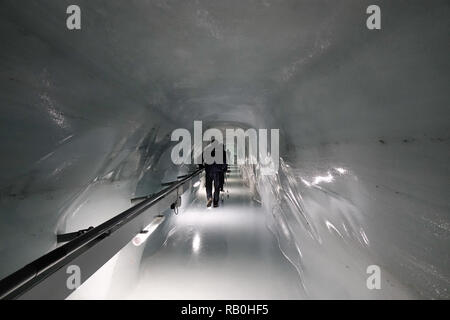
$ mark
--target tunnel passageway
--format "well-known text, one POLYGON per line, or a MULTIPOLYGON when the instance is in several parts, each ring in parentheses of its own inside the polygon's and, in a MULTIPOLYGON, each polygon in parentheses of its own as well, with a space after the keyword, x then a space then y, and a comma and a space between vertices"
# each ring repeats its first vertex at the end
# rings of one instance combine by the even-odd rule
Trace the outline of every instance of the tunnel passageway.
POLYGON ((150 299, 241 299, 275 299, 300 298, 300 284, 296 270, 282 255, 275 238, 266 227, 265 216, 259 205, 255 204, 249 189, 244 184, 237 171, 233 171, 228 180, 230 197, 225 199, 219 208, 206 209, 204 192, 202 188, 196 202, 181 215, 177 216, 175 228, 164 245, 155 255, 143 256, 139 284, 131 297, 150 299))
MULTIPOLYGON (((282 255, 275 237, 267 227, 265 214, 259 203, 253 200, 254 196, 242 178, 239 168, 235 167, 230 171, 219 208, 206 208, 205 191, 203 187, 198 188, 194 201, 181 213, 174 218, 174 223, 161 247, 155 251, 144 249, 137 273, 127 290, 115 289, 113 283, 105 297, 127 299, 302 299, 301 283, 296 268, 282 255)), ((71 298, 76 299, 104 297, 92 295, 95 278, 94 282, 85 284, 71 298)), ((118 278, 123 274, 118 267, 114 272, 118 278)))
MULTIPOLYGON (((370 0, 138 0, 77 0, 81 15, 81 30, 67 29, 69 0, 1 0, 0 7, 0 141, 0 297, 32 288, 38 298, 176 298, 221 298, 392 299, 399 298, 450 299, 450 97, 448 87, 450 79, 450 8, 448 0, 378 0, 381 30, 368 28, 370 0), (202 172, 194 164, 180 161, 188 152, 178 152, 174 133, 186 133, 186 151, 210 139, 202 135, 209 129, 224 130, 232 128, 266 133, 275 165, 270 176, 260 172, 267 169, 260 163, 243 165, 230 176, 230 196, 220 208, 206 210, 204 187, 194 186, 202 172), (80 263, 81 287, 67 287, 65 266, 80 263), (130 240, 145 233, 145 228, 160 215, 164 216, 143 244, 136 246, 130 240), (367 284, 371 269, 380 271, 376 287, 367 284), (182 202, 178 215, 172 211, 182 193, 182 202), (276 132, 277 147, 272 149, 272 132, 276 132), (195 181, 181 178, 195 173, 195 181)), ((233 151, 225 134, 224 144, 233 151)))

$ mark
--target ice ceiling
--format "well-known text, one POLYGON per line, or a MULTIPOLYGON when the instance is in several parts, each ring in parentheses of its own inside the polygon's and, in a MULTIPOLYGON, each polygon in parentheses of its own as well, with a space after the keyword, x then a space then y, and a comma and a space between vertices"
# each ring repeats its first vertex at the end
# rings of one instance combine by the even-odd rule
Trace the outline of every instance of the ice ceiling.
MULTIPOLYGON (((176 127, 191 128, 194 120, 215 123, 241 123, 258 128, 279 128, 281 135, 281 156, 290 167, 284 167, 287 178, 296 180, 295 196, 279 196, 292 204, 299 201, 312 220, 338 235, 329 247, 322 241, 324 257, 333 257, 334 246, 339 246, 339 223, 345 221, 365 231, 357 234, 373 261, 380 261, 415 297, 450 298, 450 96, 448 90, 450 71, 449 53, 450 9, 448 1, 376 1, 382 11, 382 30, 372 32, 366 28, 366 9, 373 1, 227 0, 192 1, 140 0, 76 1, 82 11, 82 30, 73 32, 66 29, 66 9, 73 1, 59 0, 20 1, 5 0, 0 3, 0 137, 2 153, 0 163, 0 279, 55 246, 54 233, 97 224, 127 208, 130 196, 151 193, 164 180, 176 175, 176 169, 169 164, 167 135, 176 127)), ((317 287, 312 296, 320 297, 323 288, 317 287)), ((332 258, 325 258, 316 264, 331 263, 332 258)), ((312 245, 302 250, 314 250, 312 245)))

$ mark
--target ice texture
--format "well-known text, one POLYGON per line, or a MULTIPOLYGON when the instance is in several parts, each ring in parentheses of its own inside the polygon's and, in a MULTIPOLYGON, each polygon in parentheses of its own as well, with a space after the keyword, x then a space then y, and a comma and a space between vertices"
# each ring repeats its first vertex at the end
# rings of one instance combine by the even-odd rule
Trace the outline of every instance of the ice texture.
MULTIPOLYGON (((59 0, 0 1, 0 143, 0 279, 56 247, 56 234, 97 225, 131 206, 130 198, 161 190, 161 184, 190 169, 177 167, 170 162, 170 133, 176 128, 192 129, 194 120, 202 120, 205 126, 280 129, 281 168, 275 177, 261 176, 256 168, 242 167, 244 178, 254 196, 283 255, 296 269, 303 298, 450 298, 450 131, 449 58, 450 10, 448 0, 378 0, 382 19, 381 31, 366 29, 368 0, 192 0, 139 0, 77 1, 82 13, 82 30, 70 31, 66 29, 67 8, 72 2, 59 0), (366 289, 367 265, 379 265, 382 272, 382 290, 366 289)), ((156 249, 167 236, 172 219, 167 219, 165 228, 158 229, 153 245, 156 249)), ((124 250, 136 260, 133 268, 139 269, 141 250, 124 250)))

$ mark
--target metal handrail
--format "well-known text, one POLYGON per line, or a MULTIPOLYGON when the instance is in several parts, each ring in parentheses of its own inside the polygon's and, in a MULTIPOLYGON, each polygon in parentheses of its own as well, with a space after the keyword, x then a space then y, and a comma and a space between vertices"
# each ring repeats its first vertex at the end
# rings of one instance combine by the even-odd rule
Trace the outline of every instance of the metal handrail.
POLYGON ((51 251, 8 276, 0 281, 0 299, 13 299, 19 296, 50 275, 58 270, 65 265, 90 248, 92 243, 100 241, 132 220, 150 208, 163 199, 172 192, 201 173, 204 169, 199 169, 187 175, 181 180, 175 182, 170 186, 151 196, 147 199, 139 203, 96 227, 91 229, 69 242, 51 251))

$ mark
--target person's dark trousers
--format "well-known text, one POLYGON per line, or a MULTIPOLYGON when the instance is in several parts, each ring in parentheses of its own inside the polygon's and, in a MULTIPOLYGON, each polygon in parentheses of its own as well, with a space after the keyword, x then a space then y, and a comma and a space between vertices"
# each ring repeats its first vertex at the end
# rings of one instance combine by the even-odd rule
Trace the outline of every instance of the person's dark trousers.
POLYGON ((224 184, 224 178, 225 174, 226 173, 223 172, 219 173, 220 177, 219 176, 220 184, 219 189, 222 190, 223 190, 224 184))
POLYGON ((218 204, 219 200, 220 186, 220 173, 216 172, 212 171, 214 172, 207 172, 206 175, 206 187, 207 199, 209 199, 213 198, 213 200, 214 204, 218 204), (213 196, 212 190, 213 182, 214 184, 214 194, 213 196))
POLYGON ((206 189, 207 199, 211 199, 212 197, 212 189, 213 177, 213 173, 211 172, 206 172, 205 178, 206 180, 206 185, 205 183, 206 189))
POLYGON ((216 172, 215 174, 214 172, 214 196, 213 201, 216 206, 219 202, 220 192, 220 173, 216 172))

